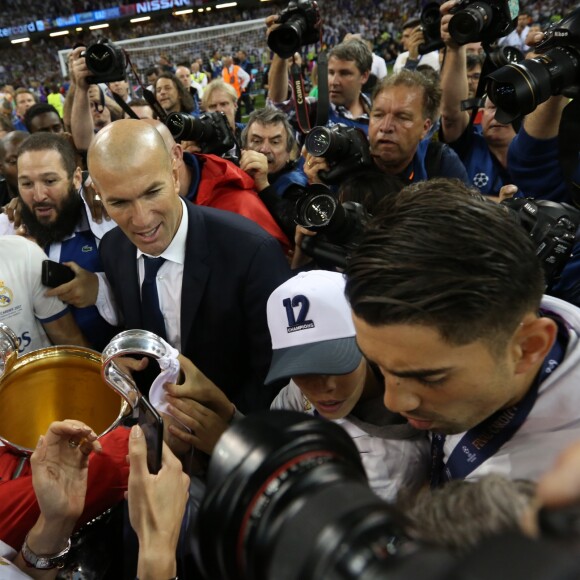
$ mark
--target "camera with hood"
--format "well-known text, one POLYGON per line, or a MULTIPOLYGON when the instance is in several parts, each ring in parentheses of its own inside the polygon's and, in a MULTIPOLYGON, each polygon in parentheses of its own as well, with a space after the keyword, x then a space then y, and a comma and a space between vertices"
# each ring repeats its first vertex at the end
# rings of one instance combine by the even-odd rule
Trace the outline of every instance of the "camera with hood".
POLYGON ((313 258, 323 267, 345 269, 348 257, 359 241, 365 227, 371 217, 363 205, 359 203, 348 201, 341 204, 336 196, 327 186, 320 184, 313 184, 304 189, 296 203, 295 214, 295 223, 307 229, 317 232, 317 236, 305 237, 301 245, 302 250, 313 258))
POLYGON ((313 0, 291 0, 288 5, 278 16, 279 26, 268 35, 268 47, 282 58, 290 58, 303 46, 318 43, 320 35, 321 20, 317 2, 313 0))
POLYGON ((578 97, 580 90, 580 9, 577 9, 560 21, 549 26, 545 32, 543 40, 533 49, 539 55, 518 63, 511 63, 490 74, 488 78, 488 94, 497 107, 496 118, 504 124, 535 110, 537 106, 553 95, 563 95, 570 98, 578 97))
POLYGON ((96 43, 88 46, 82 55, 85 59, 86 65, 92 75, 86 79, 89 84, 108 83, 126 79, 126 72, 128 61, 126 54, 124 50, 111 43, 106 39, 101 39, 96 43))
POLYGON ((308 134, 305 141, 306 151, 316 157, 324 157, 331 168, 327 171, 321 171, 317 174, 323 182, 329 184, 337 184, 346 176, 351 174, 355 171, 373 167, 373 162, 370 152, 368 139, 362 130, 354 127, 349 127, 342 125, 335 125, 329 128, 321 126, 314 127, 308 134))
POLYGON ((175 112, 168 115, 165 123, 171 133, 176 140, 194 141, 200 148, 202 153, 207 154, 223 155, 236 146, 236 140, 231 127, 224 112, 206 112, 197 117, 183 113, 175 112))
POLYGON ((516 28, 519 9, 519 4, 517 0, 462 0, 450 10, 453 15, 449 22, 449 33, 456 43, 462 45, 473 42, 481 42, 485 44, 489 44, 506 35, 516 28))

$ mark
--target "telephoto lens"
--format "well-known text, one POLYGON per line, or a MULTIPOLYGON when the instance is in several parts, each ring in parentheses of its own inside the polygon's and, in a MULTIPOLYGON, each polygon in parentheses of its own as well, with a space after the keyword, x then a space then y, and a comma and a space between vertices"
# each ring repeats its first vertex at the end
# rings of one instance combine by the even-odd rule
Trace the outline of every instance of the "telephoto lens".
POLYGON ((313 128, 308 134, 305 141, 306 150, 312 155, 316 157, 325 157, 333 160, 342 158, 349 152, 351 145, 351 138, 340 129, 330 129, 326 127, 318 126, 313 128))
POLYGON ((202 503, 197 522, 205 578, 228 580, 319 580, 380 578, 374 571, 395 555, 404 519, 394 509, 379 499, 369 488, 359 454, 351 438, 337 424, 293 411, 267 411, 253 415, 233 424, 220 439, 212 455, 207 478, 207 493, 202 503))
POLYGON ((529 114, 552 95, 565 94, 567 89, 577 90, 580 83, 580 53, 575 49, 559 46, 531 59, 527 59, 519 63, 511 63, 493 72, 488 75, 488 93, 492 101, 497 107, 496 119, 503 123, 508 123, 523 115, 529 114))
POLYGON ((466 44, 470 42, 477 42, 485 28, 489 25, 493 16, 493 12, 489 4, 482 2, 476 2, 464 9, 454 15, 449 22, 449 33, 458 44, 466 44))

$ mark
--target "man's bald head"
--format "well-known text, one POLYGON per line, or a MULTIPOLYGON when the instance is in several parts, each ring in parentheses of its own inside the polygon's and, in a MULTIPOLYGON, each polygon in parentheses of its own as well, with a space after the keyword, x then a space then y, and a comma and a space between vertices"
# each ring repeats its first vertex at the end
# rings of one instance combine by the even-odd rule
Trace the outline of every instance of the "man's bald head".
POLYGON ((162 138, 168 151, 172 152, 176 142, 173 136, 170 131, 165 124, 157 119, 143 119, 142 121, 153 127, 158 131, 162 138))
POLYGON ((148 256, 159 256, 168 248, 180 225, 183 207, 179 197, 180 183, 177 169, 159 131, 143 120, 123 119, 109 125, 96 135, 88 151, 88 161, 89 171, 106 210, 132 243, 148 256))
POLYGON ((144 120, 124 119, 108 125, 96 134, 89 148, 87 159, 89 171, 94 180, 98 182, 98 172, 100 168, 106 168, 109 172, 124 171, 129 167, 137 166, 147 157, 152 156, 165 161, 170 170, 172 165, 172 160, 160 132, 153 127, 144 120))

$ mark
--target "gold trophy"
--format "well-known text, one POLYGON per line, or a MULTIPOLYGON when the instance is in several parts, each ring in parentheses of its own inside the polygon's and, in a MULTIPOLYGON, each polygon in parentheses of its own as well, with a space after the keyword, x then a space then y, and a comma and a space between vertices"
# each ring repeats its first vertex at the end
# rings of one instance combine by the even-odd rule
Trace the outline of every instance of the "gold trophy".
POLYGON ((119 425, 123 418, 135 408, 141 395, 131 376, 125 372, 115 359, 131 355, 146 355, 157 359, 167 355, 167 347, 157 335, 144 330, 130 330, 122 332, 114 337, 101 354, 88 348, 73 346, 55 346, 33 351, 18 358, 18 338, 10 328, 0 322, 0 440, 14 450, 25 455, 30 455, 36 446, 40 435, 44 434, 51 422, 66 419, 77 419, 92 427, 100 437, 119 425))

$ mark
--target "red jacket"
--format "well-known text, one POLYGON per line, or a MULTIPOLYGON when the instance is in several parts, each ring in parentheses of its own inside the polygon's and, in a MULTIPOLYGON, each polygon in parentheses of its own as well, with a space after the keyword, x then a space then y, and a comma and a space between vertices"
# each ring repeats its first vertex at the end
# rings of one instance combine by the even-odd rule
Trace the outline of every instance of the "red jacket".
MULTIPOLYGON (((102 453, 92 453, 89 459, 87 490, 84 510, 78 522, 77 528, 104 512, 124 499, 124 493, 127 489, 129 469, 127 462, 129 429, 120 426, 100 439, 103 448, 102 453)), ((29 459, 25 464, 21 475, 15 479, 10 479, 22 458, 14 454, 6 447, 0 447, 0 539, 18 551, 22 545, 26 535, 38 518, 40 513, 32 484, 32 478, 29 459)))
POLYGON ((195 196, 191 200, 194 204, 230 211, 243 216, 255 222, 280 242, 285 253, 289 252, 290 244, 288 239, 276 222, 254 189, 254 181, 249 175, 234 164, 215 155, 195 154, 196 159, 201 167, 201 177, 195 196))

